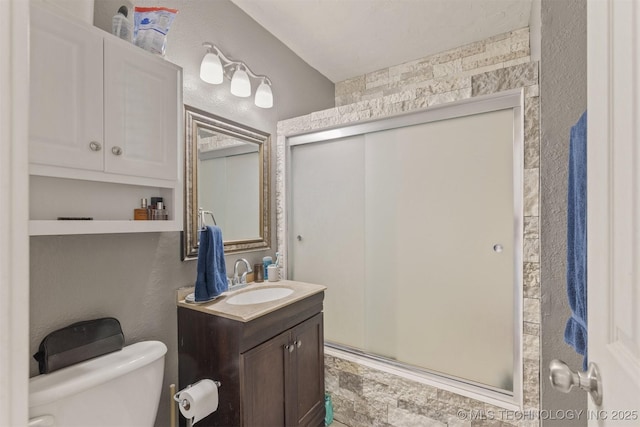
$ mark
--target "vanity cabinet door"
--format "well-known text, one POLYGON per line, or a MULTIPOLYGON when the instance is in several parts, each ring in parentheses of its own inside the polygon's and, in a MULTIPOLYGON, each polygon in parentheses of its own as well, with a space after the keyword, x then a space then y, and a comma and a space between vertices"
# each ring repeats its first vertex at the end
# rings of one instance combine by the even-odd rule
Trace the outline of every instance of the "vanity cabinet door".
POLYGON ((325 413, 324 400, 324 359, 323 314, 320 313, 292 329, 293 344, 295 348, 290 366, 292 381, 287 398, 287 402, 291 402, 288 413, 291 420, 287 425, 300 426, 323 426, 325 413))
POLYGON ((105 60, 104 88, 105 94, 105 172, 171 180, 179 180, 178 173, 178 124, 179 114, 178 110, 179 88, 181 77, 179 68, 157 57, 142 51, 137 47, 118 40, 104 38, 105 60))
POLYGON ((246 427, 263 427, 285 426, 286 416, 286 405, 285 398, 290 380, 290 373, 288 367, 291 358, 290 345, 290 332, 287 331, 242 354, 240 362, 241 370, 241 387, 242 425, 246 427))
POLYGON ((285 332, 246 352, 241 355, 241 365, 242 425, 248 427, 302 426, 309 427, 317 427, 324 424, 324 364, 323 341, 323 321, 322 312, 285 332))
POLYGON ((44 7, 33 5, 31 9, 30 50, 30 102, 29 157, 31 163, 101 171, 103 167, 103 57, 102 36, 88 30, 86 25, 64 15, 55 13, 44 7))

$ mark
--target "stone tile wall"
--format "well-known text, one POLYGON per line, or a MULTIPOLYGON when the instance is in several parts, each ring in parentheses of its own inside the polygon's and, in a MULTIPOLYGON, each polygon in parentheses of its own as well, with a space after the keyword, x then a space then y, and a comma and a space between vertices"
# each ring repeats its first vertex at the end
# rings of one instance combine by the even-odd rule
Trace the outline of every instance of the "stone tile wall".
POLYGON ((528 27, 445 52, 336 83, 336 107, 280 122, 278 126, 276 175, 277 249, 286 256, 285 143, 288 136, 371 119, 387 117, 444 103, 516 88, 525 88, 524 188, 523 307, 523 365, 524 409, 519 412, 513 412, 447 391, 415 382, 336 357, 326 355, 326 386, 333 399, 335 419, 352 427, 389 426, 405 427, 414 426, 539 426, 540 346, 540 282, 539 199, 540 163, 538 62, 530 62, 528 27))
MULTIPOLYGON (((444 97, 462 99, 470 96, 472 86, 471 81, 472 76, 500 69, 506 69, 514 65, 530 62, 529 51, 529 28, 523 28, 441 53, 377 71, 336 83, 336 106, 342 106, 368 100, 378 99, 410 90, 416 90, 423 96, 432 96, 445 93, 457 92, 444 97)), ((502 76, 496 75, 496 84, 507 81, 502 76)), ((427 106, 438 102, 439 96, 427 101, 427 106)))

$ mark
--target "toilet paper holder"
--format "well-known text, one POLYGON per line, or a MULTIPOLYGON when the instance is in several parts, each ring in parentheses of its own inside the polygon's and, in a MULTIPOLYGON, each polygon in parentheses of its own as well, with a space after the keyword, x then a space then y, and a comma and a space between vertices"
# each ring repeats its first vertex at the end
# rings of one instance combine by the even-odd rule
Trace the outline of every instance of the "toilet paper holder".
MULTIPOLYGON (((188 400, 184 399, 180 399, 181 393, 187 390, 197 383, 196 383, 187 385, 188 386, 173 395, 173 400, 178 403, 180 407, 186 410, 190 410, 190 404, 188 400)), ((218 389, 222 385, 220 381, 213 381, 213 382, 218 389)), ((192 425, 191 419, 187 418, 187 427, 191 427, 192 425)))

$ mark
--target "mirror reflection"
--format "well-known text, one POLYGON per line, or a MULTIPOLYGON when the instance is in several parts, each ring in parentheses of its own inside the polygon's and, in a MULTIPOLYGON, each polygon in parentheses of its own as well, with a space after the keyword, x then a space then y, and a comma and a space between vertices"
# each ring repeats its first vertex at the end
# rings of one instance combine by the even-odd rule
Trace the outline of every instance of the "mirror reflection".
POLYGON ((264 133, 221 118, 185 105, 186 152, 185 157, 185 234, 183 259, 191 259, 197 256, 199 230, 202 226, 202 217, 197 214, 200 208, 213 214, 204 216, 205 225, 214 225, 212 220, 222 229, 226 253, 236 252, 269 247, 268 206, 268 147, 269 135, 264 133))
POLYGON ((218 226, 223 229, 225 239, 231 241, 260 237, 259 186, 260 182, 259 145, 247 142, 207 129, 199 129, 197 142, 198 148, 198 206, 213 213, 218 226))

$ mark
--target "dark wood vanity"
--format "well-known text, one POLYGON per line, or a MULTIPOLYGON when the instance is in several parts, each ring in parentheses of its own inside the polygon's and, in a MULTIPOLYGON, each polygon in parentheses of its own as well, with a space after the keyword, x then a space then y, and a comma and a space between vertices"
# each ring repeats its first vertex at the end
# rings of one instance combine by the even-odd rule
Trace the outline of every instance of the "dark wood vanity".
MULTIPOLYGON (((246 427, 323 426, 325 414, 324 397, 323 302, 324 292, 319 292, 290 303, 248 321, 243 321, 208 313, 178 304, 179 390, 204 378, 220 381, 218 410, 199 422, 197 426, 239 426, 246 427)), ((186 425, 185 419, 180 416, 180 425, 186 425)))

